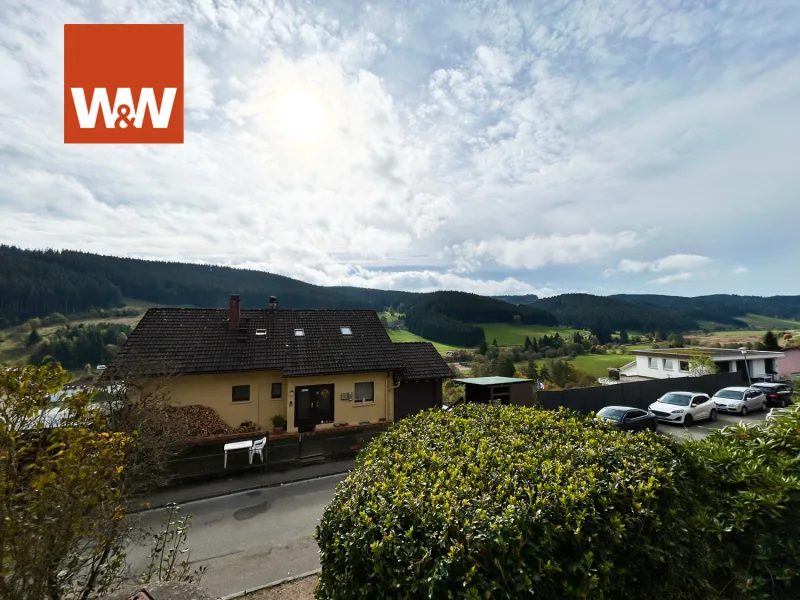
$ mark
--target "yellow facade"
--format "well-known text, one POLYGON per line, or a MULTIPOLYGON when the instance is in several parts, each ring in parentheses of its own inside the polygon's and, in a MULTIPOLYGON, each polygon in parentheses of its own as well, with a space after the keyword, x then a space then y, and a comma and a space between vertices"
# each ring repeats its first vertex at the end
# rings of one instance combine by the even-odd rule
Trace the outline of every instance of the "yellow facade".
POLYGON ((331 427, 335 424, 355 425, 366 422, 375 423, 383 419, 392 422, 394 414, 394 395, 392 372, 380 372, 294 378, 283 378, 280 370, 202 375, 181 375, 167 382, 166 388, 170 395, 170 402, 176 406, 201 405, 213 408, 228 425, 236 427, 245 421, 253 421, 263 430, 273 430, 272 417, 278 413, 287 420, 286 432, 297 432, 294 421, 296 388, 318 385, 333 385, 334 423, 318 425, 317 429, 331 427), (342 395, 349 393, 354 399, 355 383, 373 382, 374 402, 356 402, 352 399, 343 401, 342 395), (233 386, 249 386, 249 400, 233 401, 233 386), (281 383, 279 397, 273 398, 273 384, 281 383))

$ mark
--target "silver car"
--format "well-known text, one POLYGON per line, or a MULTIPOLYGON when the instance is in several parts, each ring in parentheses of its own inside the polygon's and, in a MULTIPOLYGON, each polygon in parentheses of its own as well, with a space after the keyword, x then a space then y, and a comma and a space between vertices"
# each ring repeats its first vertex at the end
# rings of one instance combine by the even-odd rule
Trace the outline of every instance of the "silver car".
POLYGON ((742 387, 728 387, 720 390, 715 394, 712 399, 715 403, 717 410, 720 412, 739 414, 744 416, 753 411, 759 410, 766 411, 767 407, 767 402, 766 395, 760 390, 756 388, 742 387))

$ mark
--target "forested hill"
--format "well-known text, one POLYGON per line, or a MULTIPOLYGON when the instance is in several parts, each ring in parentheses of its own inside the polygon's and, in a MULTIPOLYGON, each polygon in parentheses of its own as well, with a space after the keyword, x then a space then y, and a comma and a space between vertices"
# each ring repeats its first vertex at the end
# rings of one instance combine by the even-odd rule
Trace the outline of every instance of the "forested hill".
POLYGON ((769 297, 726 295, 712 295, 696 297, 681 297, 662 295, 619 294, 611 297, 633 303, 679 311, 695 319, 738 325, 744 324, 736 318, 749 314, 755 314, 790 320, 800 320, 800 296, 773 296, 769 297))
POLYGON ((56 312, 70 314, 97 308, 117 307, 123 305, 123 296, 163 305, 225 307, 231 293, 241 293, 244 307, 267 306, 271 295, 279 296, 279 306, 287 308, 369 308, 380 310, 387 306, 413 302, 420 294, 398 291, 386 291, 347 287, 323 287, 282 276, 258 271, 226 267, 112 257, 73 251, 30 251, 0 244, 0 327, 56 312))
POLYGON ((594 328, 599 326, 604 329, 649 332, 659 331, 668 332, 681 332, 697 328, 696 320, 680 311, 632 303, 617 298, 597 296, 586 294, 565 294, 539 300, 533 306, 554 313, 561 324, 581 328, 594 328))
POLYGON ((492 298, 505 301, 516 305, 527 305, 532 304, 540 298, 536 295, 532 294, 528 294, 526 295, 509 295, 493 296, 492 298))

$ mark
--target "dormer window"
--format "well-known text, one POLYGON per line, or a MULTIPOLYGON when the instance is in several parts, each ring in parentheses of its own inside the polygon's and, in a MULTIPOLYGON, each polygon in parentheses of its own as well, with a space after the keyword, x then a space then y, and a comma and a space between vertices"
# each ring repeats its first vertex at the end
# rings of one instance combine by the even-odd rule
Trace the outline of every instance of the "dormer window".
POLYGON ((349 327, 344 326, 340 328, 341 333, 344 335, 352 335, 352 331, 350 327, 349 327))
POLYGON ((304 329, 296 329, 295 328, 294 333, 296 337, 301 337, 305 335, 304 333, 304 329))
POLYGON ((256 329, 255 335, 258 336, 266 336, 267 332, 267 330, 265 329, 256 329))

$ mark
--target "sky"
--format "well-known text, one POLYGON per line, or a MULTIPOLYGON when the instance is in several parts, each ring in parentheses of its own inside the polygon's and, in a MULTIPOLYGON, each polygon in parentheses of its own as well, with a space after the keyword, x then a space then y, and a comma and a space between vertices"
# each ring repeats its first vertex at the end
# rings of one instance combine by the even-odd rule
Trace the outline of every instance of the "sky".
POLYGON ((52 247, 150 259, 231 265, 282 274, 316 284, 411 290, 455 289, 483 294, 638 293, 697 295, 712 293, 800 294, 800 7, 798 0, 688 0, 418 1, 98 0, 2 0, 0 10, 0 242, 30 248, 52 247), (63 141, 63 25, 67 23, 183 23, 185 32, 185 142, 181 145, 65 145, 63 141))

